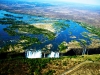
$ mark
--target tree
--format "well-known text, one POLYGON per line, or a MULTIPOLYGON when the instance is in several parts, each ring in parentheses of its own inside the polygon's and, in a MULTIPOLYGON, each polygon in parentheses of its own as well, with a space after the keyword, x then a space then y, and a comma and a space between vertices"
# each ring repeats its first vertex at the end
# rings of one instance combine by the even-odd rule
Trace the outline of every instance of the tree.
POLYGON ((59 45, 58 46, 59 49, 61 53, 62 52, 68 48, 68 44, 64 41, 59 45))
POLYGON ((50 52, 50 51, 53 46, 52 44, 49 44, 45 46, 42 50, 42 52, 44 53, 44 57, 45 59, 45 54, 50 52))
POLYGON ((82 55, 86 54, 86 51, 88 54, 87 47, 87 42, 86 41, 81 39, 80 42, 82 49, 83 47, 82 55))

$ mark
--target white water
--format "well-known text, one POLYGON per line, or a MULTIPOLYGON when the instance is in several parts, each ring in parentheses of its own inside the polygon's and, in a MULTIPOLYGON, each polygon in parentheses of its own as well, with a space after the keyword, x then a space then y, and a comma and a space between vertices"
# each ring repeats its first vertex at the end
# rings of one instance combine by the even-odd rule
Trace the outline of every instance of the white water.
POLYGON ((42 56, 42 55, 41 51, 27 51, 26 53, 26 57, 29 58, 41 58, 42 56))
POLYGON ((53 58, 59 58, 59 52, 54 52, 52 51, 48 56, 48 57, 53 58))
MULTIPOLYGON (((27 49, 26 54, 26 58, 42 58, 42 52, 40 51, 34 51, 30 50, 28 51, 27 49)), ((59 58, 59 52, 53 52, 53 51, 49 54, 48 54, 47 58, 59 58)))

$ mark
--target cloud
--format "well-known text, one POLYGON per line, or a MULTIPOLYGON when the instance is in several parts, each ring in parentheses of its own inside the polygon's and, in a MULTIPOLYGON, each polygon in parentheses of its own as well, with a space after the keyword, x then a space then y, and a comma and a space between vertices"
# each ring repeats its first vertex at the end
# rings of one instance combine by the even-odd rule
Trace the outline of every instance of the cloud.
MULTIPOLYGON (((54 1, 67 2, 72 2, 76 3, 89 4, 100 5, 100 0, 53 0, 54 1)), ((52 1, 52 0, 51 0, 51 1, 52 1)))

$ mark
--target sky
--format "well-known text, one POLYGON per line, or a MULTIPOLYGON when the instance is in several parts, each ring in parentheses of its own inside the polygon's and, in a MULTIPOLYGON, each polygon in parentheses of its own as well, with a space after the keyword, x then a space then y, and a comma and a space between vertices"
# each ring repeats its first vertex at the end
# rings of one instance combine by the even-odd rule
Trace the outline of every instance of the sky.
POLYGON ((27 0, 30 1, 34 1, 47 2, 71 2, 78 3, 87 4, 100 5, 100 0, 27 0))
MULTIPOLYGON (((100 5, 100 0, 14 0, 14 1, 29 1, 29 2, 34 2, 34 1, 37 1, 37 2, 73 2, 73 3, 92 4, 92 5, 100 5)), ((13 0, 3 0, 3 1, 13 1, 13 0)), ((1 0, 2 1, 2 0, 1 0)))
POLYGON ((98 1, 100 5, 100 0, 59 0, 59 1, 72 2, 78 3, 91 4, 98 4, 98 1))

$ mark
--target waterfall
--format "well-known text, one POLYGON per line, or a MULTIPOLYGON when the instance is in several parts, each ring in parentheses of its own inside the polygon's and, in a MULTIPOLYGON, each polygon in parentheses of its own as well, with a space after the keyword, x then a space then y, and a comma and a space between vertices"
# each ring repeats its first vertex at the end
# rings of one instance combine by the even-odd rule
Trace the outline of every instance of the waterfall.
POLYGON ((53 57, 58 58, 59 58, 59 52, 55 52, 55 56, 53 57))
POLYGON ((85 46, 83 49, 82 55, 86 54, 86 50, 87 51, 85 46))
POLYGON ((53 58, 59 58, 59 52, 54 52, 52 51, 48 56, 48 57, 53 58))
POLYGON ((86 46, 81 40, 80 42, 82 49, 83 47, 82 55, 86 54, 87 50, 86 46))
POLYGON ((27 51, 26 53, 26 57, 29 58, 41 58, 42 56, 42 52, 40 51, 27 51))
MULTIPOLYGON (((27 50, 25 52, 26 58, 42 58, 42 51, 41 50, 35 51, 32 49, 27 50)), ((46 56, 45 57, 45 53, 43 54, 44 58, 46 57, 53 58, 59 58, 59 52, 55 52, 51 51, 51 53, 46 56)))

